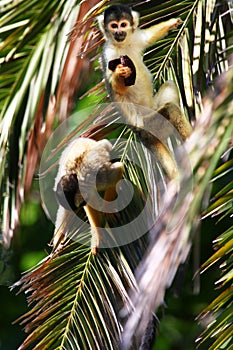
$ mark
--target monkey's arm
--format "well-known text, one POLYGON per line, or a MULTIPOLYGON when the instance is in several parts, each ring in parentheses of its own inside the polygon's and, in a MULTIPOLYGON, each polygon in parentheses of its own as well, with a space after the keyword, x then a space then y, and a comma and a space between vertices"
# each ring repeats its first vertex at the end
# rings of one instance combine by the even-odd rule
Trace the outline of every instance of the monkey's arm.
POLYGON ((170 30, 175 28, 181 23, 181 19, 177 18, 174 18, 169 20, 152 26, 146 29, 141 30, 141 31, 143 34, 143 39, 145 43, 145 48, 150 46, 157 41, 161 39, 167 35, 169 31, 170 30))

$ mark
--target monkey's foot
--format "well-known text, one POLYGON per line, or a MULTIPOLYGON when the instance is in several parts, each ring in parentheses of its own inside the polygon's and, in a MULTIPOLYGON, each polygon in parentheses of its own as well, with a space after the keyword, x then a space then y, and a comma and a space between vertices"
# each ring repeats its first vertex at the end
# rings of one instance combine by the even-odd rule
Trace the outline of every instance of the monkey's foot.
POLYGON ((100 247, 100 232, 98 232, 99 228, 97 227, 91 227, 91 236, 92 234, 91 241, 91 251, 93 255, 94 255, 98 254, 100 247))
POLYGON ((179 18, 173 18, 175 19, 171 19, 170 22, 170 27, 169 25, 170 29, 177 28, 182 22, 183 21, 179 18))
POLYGON ((93 255, 96 255, 98 253, 99 249, 99 243, 100 243, 97 236, 95 234, 93 235, 92 233, 91 246, 91 251, 93 255))

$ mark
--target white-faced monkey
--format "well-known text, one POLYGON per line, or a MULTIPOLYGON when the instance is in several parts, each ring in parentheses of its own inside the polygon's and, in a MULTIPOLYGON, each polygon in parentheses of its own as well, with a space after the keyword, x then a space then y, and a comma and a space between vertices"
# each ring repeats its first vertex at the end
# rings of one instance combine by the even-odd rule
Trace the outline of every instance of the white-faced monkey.
MULTIPOLYGON (((178 17, 152 26, 146 29, 141 29, 138 27, 139 19, 139 14, 126 5, 113 5, 106 9, 104 14, 100 15, 98 19, 100 28, 104 35, 105 39, 102 62, 107 86, 109 93, 114 102, 125 103, 126 107, 122 107, 125 120, 133 126, 147 129, 147 122, 150 128, 153 123, 150 119, 137 117, 135 121, 135 115, 127 105, 132 104, 140 105, 154 110, 166 117, 176 128, 181 135, 182 139, 186 139, 191 133, 191 126, 181 110, 179 104, 179 95, 174 82, 170 81, 166 82, 160 89, 158 93, 154 95, 151 73, 143 62, 143 53, 145 49, 168 34, 169 30, 177 27, 181 21, 178 17)), ((173 161, 167 149, 157 138, 151 148, 155 152, 162 164, 169 177, 175 176, 177 171, 173 161)), ((148 145, 150 137, 145 141, 145 133, 141 133, 141 139, 148 145)))

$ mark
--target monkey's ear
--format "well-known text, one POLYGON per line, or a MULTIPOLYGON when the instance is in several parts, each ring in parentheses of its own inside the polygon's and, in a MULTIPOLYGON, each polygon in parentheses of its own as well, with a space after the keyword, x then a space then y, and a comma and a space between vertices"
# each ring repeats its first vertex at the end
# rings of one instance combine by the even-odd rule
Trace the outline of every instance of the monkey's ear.
POLYGON ((139 24, 139 20, 140 14, 138 12, 134 11, 132 11, 133 23, 133 28, 135 29, 137 28, 139 24))
POLYGON ((102 14, 97 17, 99 27, 102 33, 105 34, 104 21, 104 14, 102 14))

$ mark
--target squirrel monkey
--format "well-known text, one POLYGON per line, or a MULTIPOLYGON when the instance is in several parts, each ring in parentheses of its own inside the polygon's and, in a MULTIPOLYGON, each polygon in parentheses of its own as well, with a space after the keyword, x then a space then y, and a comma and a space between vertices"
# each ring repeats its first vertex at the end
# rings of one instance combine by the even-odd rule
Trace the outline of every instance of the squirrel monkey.
MULTIPOLYGON (((141 29, 138 27, 139 21, 139 14, 126 5, 112 5, 105 10, 105 12, 98 17, 99 26, 105 38, 105 44, 103 50, 102 61, 107 87, 110 95, 114 102, 120 102, 122 107, 123 115, 127 121, 133 126, 143 128, 150 131, 153 126, 153 119, 136 116, 132 111, 130 104, 140 105, 152 109, 161 114, 173 124, 184 140, 191 134, 191 126, 181 110, 179 104, 179 95, 174 82, 170 81, 165 82, 155 96, 154 94, 151 74, 143 61, 143 51, 160 39, 167 35, 170 30, 177 27, 181 21, 178 17, 152 26, 146 29, 141 29)), ((176 174, 174 162, 167 148, 158 139, 154 138, 153 145, 150 145, 151 137, 147 137, 144 131, 139 134, 142 141, 153 150, 158 157, 169 176, 173 178, 176 174)), ((152 118, 156 118, 155 114, 152 118)))
POLYGON ((57 200, 59 204, 55 226, 54 245, 56 245, 56 236, 60 237, 65 235, 69 225, 68 220, 70 212, 75 211, 78 207, 83 206, 91 226, 92 240, 92 253, 96 254, 100 245, 101 235, 101 228, 105 221, 104 214, 104 208, 101 208, 101 197, 98 196, 98 192, 104 192, 104 199, 108 201, 114 200, 117 196, 116 189, 116 185, 123 175, 123 166, 121 162, 112 163, 110 160, 110 153, 112 149, 111 143, 107 140, 96 141, 92 139, 79 137, 73 141, 66 147, 61 156, 59 162, 59 167, 55 182, 54 189, 57 200))

